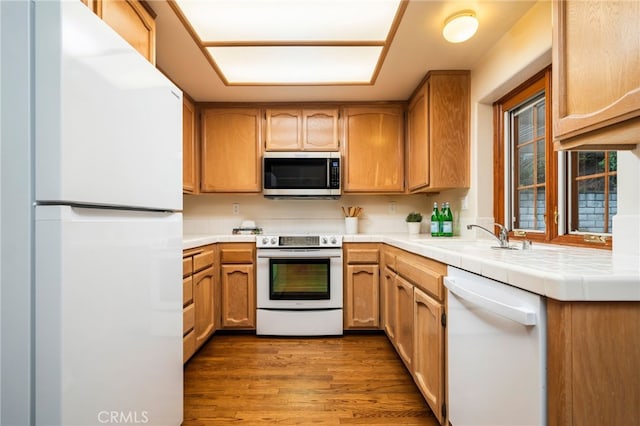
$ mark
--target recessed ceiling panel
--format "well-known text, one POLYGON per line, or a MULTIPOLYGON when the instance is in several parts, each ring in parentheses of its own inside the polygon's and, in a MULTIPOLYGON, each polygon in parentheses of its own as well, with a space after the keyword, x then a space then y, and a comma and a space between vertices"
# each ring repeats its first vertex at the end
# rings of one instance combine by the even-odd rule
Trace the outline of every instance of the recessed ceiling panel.
POLYGON ((263 46, 261 47, 213 47, 207 48, 229 84, 368 84, 371 80, 379 57, 382 50, 380 46, 263 46))
POLYGON ((387 37, 401 0, 213 0, 175 0, 203 43, 249 42, 332 41, 385 41, 387 37))

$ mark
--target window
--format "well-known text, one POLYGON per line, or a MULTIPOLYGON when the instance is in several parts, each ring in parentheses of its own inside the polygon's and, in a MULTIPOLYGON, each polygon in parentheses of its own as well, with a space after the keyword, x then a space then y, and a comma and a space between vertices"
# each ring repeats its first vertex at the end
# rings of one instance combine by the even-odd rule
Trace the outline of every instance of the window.
POLYGON ((611 248, 611 221, 617 210, 617 152, 555 152, 553 146, 550 108, 551 102, 551 71, 549 67, 494 104, 494 167, 495 171, 494 190, 494 216, 497 222, 505 224, 513 237, 526 236, 529 240, 575 245, 595 246, 587 240, 600 242, 598 247, 611 248), (586 234, 597 234, 597 238, 585 238, 586 234))

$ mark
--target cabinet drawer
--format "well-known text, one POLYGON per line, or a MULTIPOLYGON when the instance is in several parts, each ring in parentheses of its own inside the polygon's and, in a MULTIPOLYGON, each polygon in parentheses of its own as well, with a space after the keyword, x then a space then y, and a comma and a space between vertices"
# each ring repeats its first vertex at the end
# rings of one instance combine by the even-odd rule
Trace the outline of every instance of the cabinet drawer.
POLYGON ((397 259, 397 270, 398 274, 439 300, 443 299, 443 290, 442 277, 446 271, 439 270, 446 266, 435 263, 438 270, 434 270, 433 265, 429 265, 427 259, 422 258, 415 256, 399 256, 397 259))
POLYGON ((193 278, 194 277, 190 276, 188 277, 183 279, 183 306, 188 304, 192 302, 193 298, 193 278))
POLYGON ((387 249, 383 251, 383 262, 387 267, 393 271, 396 271, 397 267, 396 266, 396 253, 391 251, 387 249))
POLYGON ((379 264, 379 250, 376 248, 350 248, 346 250, 346 259, 347 264, 379 264))
POLYGON ((192 274, 193 270, 193 260, 192 256, 188 256, 183 258, 183 277, 185 277, 192 274))
POLYGON ((220 257, 221 263, 226 264, 238 264, 253 263, 254 255, 254 248, 222 248, 220 257))
POLYGON ((206 268, 214 264, 214 251, 212 247, 207 247, 200 253, 193 255, 193 271, 196 272, 206 268))
POLYGON ((190 330, 194 329, 195 317, 195 305, 192 303, 183 309, 183 336, 190 330))
POLYGON ((196 344, 195 331, 193 330, 186 334, 183 338, 183 363, 189 360, 189 359, 194 353, 196 348, 196 344))

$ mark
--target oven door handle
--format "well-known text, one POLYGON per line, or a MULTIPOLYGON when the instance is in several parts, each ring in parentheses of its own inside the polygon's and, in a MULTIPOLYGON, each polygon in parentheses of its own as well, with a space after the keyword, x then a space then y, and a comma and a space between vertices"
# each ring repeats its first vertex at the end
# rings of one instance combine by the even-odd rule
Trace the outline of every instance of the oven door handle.
POLYGON ((257 258, 331 258, 342 257, 342 250, 338 249, 268 249, 264 250, 257 250, 257 258))

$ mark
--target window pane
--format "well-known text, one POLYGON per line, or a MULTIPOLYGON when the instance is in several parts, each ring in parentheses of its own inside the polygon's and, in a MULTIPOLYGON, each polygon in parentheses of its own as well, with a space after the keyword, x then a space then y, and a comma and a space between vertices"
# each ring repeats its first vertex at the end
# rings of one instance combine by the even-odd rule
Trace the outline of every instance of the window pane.
POLYGON ((546 229, 545 217, 546 209, 545 211, 546 201, 546 195, 544 186, 537 189, 536 204, 536 225, 535 229, 541 231, 545 231, 546 229))
POLYGON ((519 229, 534 229, 534 194, 533 189, 527 189, 525 190, 518 191, 518 209, 516 219, 516 227, 519 229))
POLYGON ((528 108, 519 114, 515 118, 516 138, 517 145, 519 145, 531 141, 533 138, 533 112, 532 108, 528 108))
POLYGON ((546 140, 543 139, 537 142, 537 179, 536 183, 541 184, 545 182, 545 148, 546 140))
POLYGON ((607 231, 612 233, 612 217, 617 214, 617 177, 618 176, 614 175, 609 177, 609 210, 608 227, 607 231))
POLYGON ((585 176, 598 173, 603 173, 605 170, 605 152, 578 152, 578 176, 585 176))
POLYGON ((617 171, 617 153, 616 151, 612 151, 608 153, 609 155, 609 171, 614 172, 612 171, 617 171))
POLYGON ((519 186, 532 185, 534 181, 533 178, 533 144, 529 144, 522 147, 518 148, 518 158, 519 180, 518 182, 519 186))
POLYGON ((605 219, 606 215, 605 208, 605 180, 602 176, 601 178, 588 179, 582 180, 577 182, 578 194, 578 222, 576 227, 579 232, 605 232, 605 219))
POLYGON ((543 100, 541 103, 536 106, 537 119, 536 126, 536 137, 543 137, 545 134, 545 119, 546 121, 545 112, 545 104, 543 100))

